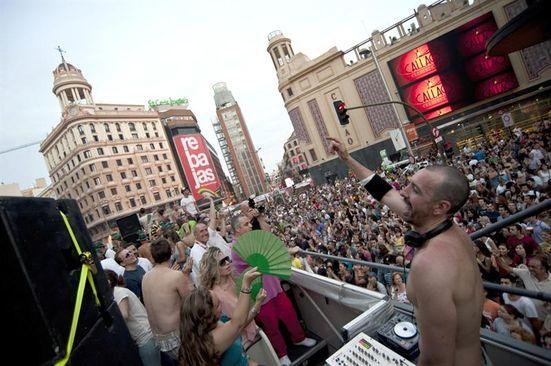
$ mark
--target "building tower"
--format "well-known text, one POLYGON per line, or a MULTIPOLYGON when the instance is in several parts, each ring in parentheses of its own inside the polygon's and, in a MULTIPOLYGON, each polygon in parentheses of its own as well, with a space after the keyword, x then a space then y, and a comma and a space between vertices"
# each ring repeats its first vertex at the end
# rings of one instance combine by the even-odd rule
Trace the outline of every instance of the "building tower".
POLYGON ((239 106, 232 94, 228 89, 226 83, 218 83, 213 86, 215 103, 217 112, 218 122, 213 125, 226 161, 231 160, 228 166, 233 183, 239 185, 235 187, 236 194, 242 198, 252 195, 257 195, 266 192, 266 178, 260 163, 258 156, 239 106), (225 139, 221 139, 221 131, 225 139))
POLYGON ((294 54, 291 44, 291 40, 283 35, 281 31, 277 30, 268 35, 269 43, 267 50, 270 55, 279 78, 280 74, 281 75, 289 74, 289 64, 294 54))
POLYGON ((63 113, 67 107, 73 104, 90 105, 94 104, 91 92, 92 88, 82 74, 81 70, 66 62, 62 54, 61 53, 62 63, 53 71, 54 79, 53 92, 58 99, 62 112, 63 113))

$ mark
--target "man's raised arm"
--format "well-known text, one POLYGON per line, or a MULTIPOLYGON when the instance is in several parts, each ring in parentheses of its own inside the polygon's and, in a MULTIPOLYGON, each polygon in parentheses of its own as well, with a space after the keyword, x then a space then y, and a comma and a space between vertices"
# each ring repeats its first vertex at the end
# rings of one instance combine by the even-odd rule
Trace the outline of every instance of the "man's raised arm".
MULTIPOLYGON (((375 172, 364 166, 360 163, 350 156, 344 145, 338 139, 327 137, 330 143, 330 148, 332 152, 337 154, 342 161, 346 163, 348 167, 352 170, 360 181, 365 182, 361 185, 367 185, 366 180, 370 182, 377 176, 375 172)), ((376 197, 376 192, 371 192, 368 188, 368 192, 382 203, 389 207, 393 211, 400 216, 403 217, 408 208, 400 194, 396 189, 390 187, 390 189, 380 197, 376 197)))

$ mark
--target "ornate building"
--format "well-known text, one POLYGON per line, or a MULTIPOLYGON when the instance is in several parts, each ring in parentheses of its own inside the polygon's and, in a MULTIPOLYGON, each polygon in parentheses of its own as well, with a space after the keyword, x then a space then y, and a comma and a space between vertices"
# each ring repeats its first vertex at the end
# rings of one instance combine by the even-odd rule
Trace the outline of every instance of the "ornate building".
POLYGON ((52 183, 52 189, 58 198, 71 198, 77 200, 87 226, 94 240, 105 238, 116 224, 116 220, 137 212, 140 208, 151 209, 176 202, 182 197, 179 191, 182 182, 162 125, 156 111, 146 111, 143 105, 115 104, 97 104, 92 97, 92 88, 78 69, 61 58, 63 62, 54 70, 54 81, 53 92, 58 99, 63 117, 41 144, 40 151, 44 156, 52 183))
POLYGON ((505 134, 500 114, 510 110, 516 121, 531 121, 532 115, 547 113, 550 97, 551 60, 549 56, 550 40, 504 57, 490 57, 485 54, 485 44, 494 32, 526 7, 526 0, 479 0, 471 4, 462 0, 437 1, 429 6, 420 5, 414 14, 381 31, 375 30, 370 37, 347 50, 341 51, 334 47, 314 59, 294 50, 291 41, 278 30, 268 36, 268 51, 276 71, 279 89, 301 147, 307 159, 312 178, 320 184, 335 176, 343 177, 348 169, 329 151, 326 136, 333 136, 343 141, 356 159, 372 168, 378 167, 383 156, 390 156, 403 146, 395 143, 396 132, 410 140, 414 153, 432 143, 431 131, 434 126, 441 131, 440 135, 460 146, 464 144, 477 145, 490 131, 505 134), (411 104, 421 111, 430 122, 431 126, 424 125, 417 114, 396 104, 349 110, 350 123, 342 127, 339 123, 333 106, 335 100, 343 100, 348 107, 392 101, 403 101, 411 104))

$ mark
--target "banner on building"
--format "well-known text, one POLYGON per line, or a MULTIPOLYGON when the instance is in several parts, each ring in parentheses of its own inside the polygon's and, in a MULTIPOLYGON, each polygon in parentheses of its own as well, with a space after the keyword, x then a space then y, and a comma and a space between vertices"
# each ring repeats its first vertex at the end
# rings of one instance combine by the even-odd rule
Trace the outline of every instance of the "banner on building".
POLYGON ((214 197, 219 196, 219 191, 221 187, 220 181, 217 177, 214 164, 202 135, 198 134, 191 134, 189 135, 178 135, 173 138, 176 149, 190 189, 195 199, 198 200, 204 197, 204 195, 210 195, 214 197))

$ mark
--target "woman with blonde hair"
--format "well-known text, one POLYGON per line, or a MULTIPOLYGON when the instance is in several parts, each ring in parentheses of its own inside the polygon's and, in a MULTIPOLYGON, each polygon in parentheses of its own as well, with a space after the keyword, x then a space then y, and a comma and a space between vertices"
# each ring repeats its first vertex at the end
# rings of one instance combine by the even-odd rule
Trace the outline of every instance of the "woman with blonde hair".
MULTIPOLYGON (((238 297, 236 293, 236 284, 232 276, 232 272, 231 259, 223 254, 219 248, 215 247, 210 247, 203 256, 200 263, 200 277, 202 286, 212 291, 219 299, 222 312, 229 316, 235 311, 238 301, 238 297)), ((261 302, 258 297, 248 315, 247 325, 242 334, 242 341, 245 348, 255 340, 258 332, 258 328, 253 319, 260 312, 261 302)))
MULTIPOLYGON (((179 362, 181 366, 187 365, 200 366, 230 365, 239 366, 257 366, 256 362, 249 360, 243 352, 240 335, 247 323, 250 304, 251 286, 253 280, 261 276, 256 267, 251 269, 244 274, 242 285, 237 305, 229 321, 222 313, 221 306, 217 296, 207 288, 201 286, 191 292, 184 300, 180 314, 180 327, 181 345, 179 351, 179 362)), ((266 292, 262 288, 257 297, 266 298, 266 292)))

